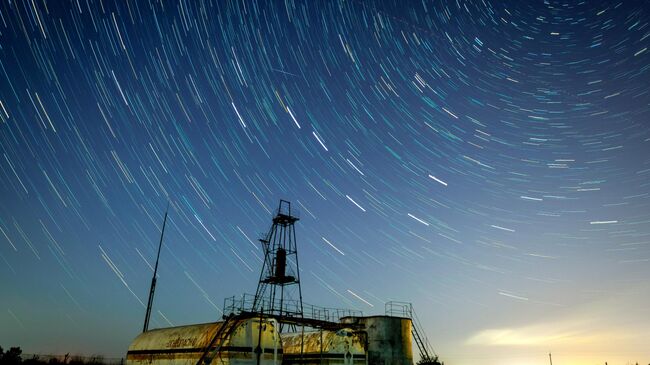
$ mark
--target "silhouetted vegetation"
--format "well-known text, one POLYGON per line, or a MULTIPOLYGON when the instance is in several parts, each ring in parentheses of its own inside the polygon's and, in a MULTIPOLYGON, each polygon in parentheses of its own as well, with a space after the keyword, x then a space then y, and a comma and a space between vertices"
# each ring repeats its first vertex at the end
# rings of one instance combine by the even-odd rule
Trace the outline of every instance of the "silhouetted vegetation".
POLYGON ((2 347, 0 347, 0 365, 64 365, 119 365, 124 364, 124 359, 106 359, 102 356, 82 356, 66 354, 58 356, 52 355, 24 355, 19 347, 11 347, 8 351, 4 352, 2 347))
POLYGON ((421 359, 415 364, 418 365, 444 365, 444 362, 440 362, 437 356, 432 359, 421 359))
POLYGON ((4 365, 4 364, 9 365, 16 365, 21 363, 21 358, 22 350, 18 347, 11 347, 6 353, 1 346, 0 349, 0 363, 4 365))

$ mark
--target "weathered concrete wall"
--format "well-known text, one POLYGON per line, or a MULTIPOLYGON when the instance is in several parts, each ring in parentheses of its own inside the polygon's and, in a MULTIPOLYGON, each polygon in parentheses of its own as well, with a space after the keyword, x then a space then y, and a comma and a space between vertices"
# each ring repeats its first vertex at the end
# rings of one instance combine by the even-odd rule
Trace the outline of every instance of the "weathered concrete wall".
POLYGON ((283 352, 283 365, 291 365, 295 364, 308 365, 359 365, 366 364, 365 339, 365 333, 357 333, 350 329, 344 329, 337 331, 330 331, 326 330, 309 332, 305 332, 303 338, 302 333, 292 333, 282 334, 283 352))
POLYGON ((357 323, 362 325, 367 335, 367 344, 368 364, 377 365, 413 365, 411 326, 411 319, 407 318, 384 316, 372 316, 370 317, 347 317, 342 319, 341 322, 346 323, 357 323))
MULTIPOLYGON (((143 333, 136 337, 131 344, 127 353, 127 365, 195 365, 216 333, 224 322, 202 324, 156 329, 143 333)), ((260 318, 251 318, 238 321, 230 337, 225 342, 221 352, 220 360, 215 359, 213 364, 244 365, 253 364, 257 365, 257 356, 255 351, 259 343, 262 350, 260 361, 260 365, 280 365, 282 361, 282 345, 275 320, 264 320, 260 322, 260 318)))

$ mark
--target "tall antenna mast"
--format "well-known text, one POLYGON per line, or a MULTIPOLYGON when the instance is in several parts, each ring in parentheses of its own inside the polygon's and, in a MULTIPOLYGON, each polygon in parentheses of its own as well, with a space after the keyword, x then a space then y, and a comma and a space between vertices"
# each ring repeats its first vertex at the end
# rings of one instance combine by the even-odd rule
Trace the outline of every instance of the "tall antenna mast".
POLYGON ((299 269, 294 224, 300 219, 292 214, 290 201, 280 200, 279 206, 273 219, 273 223, 269 231, 264 238, 259 239, 264 249, 264 261, 253 304, 253 311, 267 315, 275 316, 279 320, 282 329, 282 319, 288 317, 303 318, 303 308, 299 269))
POLYGON ((156 261, 153 275, 151 285, 148 302, 143 329, 143 332, 147 332, 148 330, 151 312, 153 301, 155 289, 157 278, 157 271, 164 233, 168 214, 169 202, 168 202, 164 217, 159 244, 156 261))

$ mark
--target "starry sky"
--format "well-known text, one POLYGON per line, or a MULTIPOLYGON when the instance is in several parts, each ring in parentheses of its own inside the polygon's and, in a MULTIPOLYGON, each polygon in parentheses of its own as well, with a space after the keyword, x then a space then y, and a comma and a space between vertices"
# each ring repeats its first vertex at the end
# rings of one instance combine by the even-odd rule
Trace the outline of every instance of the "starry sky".
POLYGON ((4 0, 0 8, 0 347, 21 346, 25 353, 79 353, 121 357, 141 329, 165 206, 170 203, 151 328, 219 320, 224 298, 255 291, 263 253, 256 239, 267 231, 280 198, 289 200, 302 219, 296 224, 304 302, 381 314, 388 299, 412 302, 435 350, 447 364, 546 364, 549 350, 556 364, 650 362, 650 281, 650 8, 645 1, 452 1, 298 0, 272 1, 180 0, 74 1, 4 0))

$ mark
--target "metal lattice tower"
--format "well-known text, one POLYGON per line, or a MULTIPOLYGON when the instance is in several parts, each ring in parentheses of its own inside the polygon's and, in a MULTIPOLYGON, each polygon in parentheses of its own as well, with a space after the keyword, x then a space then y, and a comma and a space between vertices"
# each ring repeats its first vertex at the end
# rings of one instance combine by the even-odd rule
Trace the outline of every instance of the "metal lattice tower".
POLYGON ((303 317, 303 307, 295 232, 294 223, 300 219, 292 215, 290 201, 280 200, 279 206, 273 219, 273 223, 269 231, 264 238, 259 239, 264 249, 264 259, 259 281, 253 303, 253 311, 274 316, 282 323, 282 319, 288 317, 303 317))

